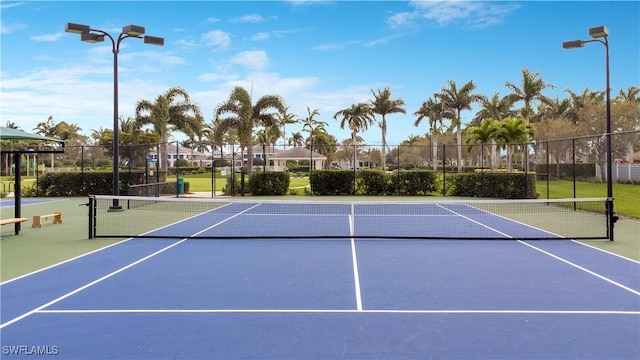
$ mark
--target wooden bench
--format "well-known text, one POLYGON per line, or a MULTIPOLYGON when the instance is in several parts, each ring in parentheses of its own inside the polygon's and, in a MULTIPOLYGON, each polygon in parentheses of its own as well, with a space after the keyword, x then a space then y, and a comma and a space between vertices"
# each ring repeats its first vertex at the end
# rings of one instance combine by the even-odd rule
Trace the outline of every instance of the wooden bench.
POLYGON ((17 223, 28 221, 28 218, 12 218, 8 219, 4 219, 0 220, 0 225, 14 224, 17 223))
POLYGON ((54 212, 54 213, 43 215, 39 215, 33 216, 33 222, 32 227, 35 228, 39 228, 42 226, 43 220, 45 221, 50 218, 53 218, 53 223, 55 224, 62 223, 62 213, 60 212, 54 212))

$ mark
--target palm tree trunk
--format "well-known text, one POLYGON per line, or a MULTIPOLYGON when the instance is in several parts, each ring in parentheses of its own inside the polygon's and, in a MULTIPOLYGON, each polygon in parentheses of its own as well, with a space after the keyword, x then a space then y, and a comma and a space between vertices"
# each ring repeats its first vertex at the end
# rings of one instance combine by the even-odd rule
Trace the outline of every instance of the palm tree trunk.
POLYGON ((432 162, 433 170, 437 172, 438 158, 437 156, 438 152, 438 144, 437 135, 435 135, 432 130, 431 139, 432 137, 432 145, 431 143, 432 149, 432 162))
POLYGON ((457 148, 458 168, 458 172, 462 172, 462 133, 461 124, 460 121, 457 127, 457 148))
POLYGON ((496 155, 496 144, 494 139, 491 139, 490 146, 490 161, 491 171, 493 172, 495 171, 496 155))
POLYGON ((386 122, 384 114, 382 117, 381 127, 382 129, 382 149, 381 153, 382 157, 381 161, 382 169, 384 170, 386 166, 386 145, 387 147, 386 140, 386 130, 387 132, 386 126, 386 122))

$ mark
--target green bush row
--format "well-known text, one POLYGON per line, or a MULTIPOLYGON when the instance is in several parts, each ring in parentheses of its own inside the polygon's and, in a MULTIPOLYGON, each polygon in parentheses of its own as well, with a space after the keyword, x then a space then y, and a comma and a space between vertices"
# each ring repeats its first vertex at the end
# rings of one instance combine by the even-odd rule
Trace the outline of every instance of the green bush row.
POLYGON ((406 171, 387 173, 380 170, 366 170, 355 171, 350 170, 334 171, 312 171, 310 181, 313 194, 320 195, 350 195, 357 194, 377 196, 382 195, 430 195, 442 193, 442 188, 446 185, 446 194, 453 196, 499 198, 535 198, 535 174, 513 173, 459 173, 447 174, 443 179, 442 174, 424 170, 406 171))
POLYGON ((254 195, 284 195, 286 194, 290 184, 290 177, 288 173, 282 172, 255 172, 249 178, 249 191, 254 195))
POLYGON ((463 174, 451 174, 446 177, 446 194, 453 196, 478 197, 491 198, 519 199, 526 198, 537 198, 535 179, 535 174, 515 173, 465 173, 463 174))
POLYGON ((549 177, 549 179, 572 179, 575 171, 575 177, 582 180, 592 178, 596 176, 596 165, 593 163, 583 163, 575 164, 575 169, 573 164, 569 163, 565 163, 557 164, 554 163, 550 164, 536 164, 535 170, 538 175, 545 175, 549 177))

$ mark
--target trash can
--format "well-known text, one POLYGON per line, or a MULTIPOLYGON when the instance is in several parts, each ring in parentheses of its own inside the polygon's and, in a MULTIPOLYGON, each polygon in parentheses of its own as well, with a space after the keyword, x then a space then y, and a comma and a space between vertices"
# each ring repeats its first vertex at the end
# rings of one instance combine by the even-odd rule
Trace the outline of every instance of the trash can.
POLYGON ((178 186, 178 194, 184 194, 184 179, 182 178, 178 178, 177 182, 178 186))

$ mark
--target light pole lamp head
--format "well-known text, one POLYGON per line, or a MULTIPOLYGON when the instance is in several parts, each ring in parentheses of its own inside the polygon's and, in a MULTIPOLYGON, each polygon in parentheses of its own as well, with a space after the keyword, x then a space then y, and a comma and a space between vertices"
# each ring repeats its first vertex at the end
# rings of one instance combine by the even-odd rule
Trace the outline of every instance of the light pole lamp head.
POLYGON ((132 37, 140 37, 140 36, 145 34, 145 27, 141 26, 133 25, 130 25, 123 27, 122 32, 132 37))
POLYGON ((164 38, 160 37, 156 37, 147 35, 145 35, 143 40, 145 44, 155 45, 159 46, 163 46, 164 44, 164 38))
POLYGON ((606 26, 599 26, 595 27, 589 28, 589 35, 593 38, 599 38, 606 37, 610 34, 606 26))
POLYGON ((81 24, 69 23, 68 22, 65 26, 65 32, 80 34, 84 34, 89 33, 90 29, 90 26, 81 24))
POLYGON ((582 40, 574 40, 570 41, 567 41, 562 43, 562 47, 565 49, 569 49, 580 48, 585 46, 585 42, 582 40))
POLYGON ((84 33, 82 34, 81 35, 81 40, 85 42, 92 43, 104 42, 104 35, 97 34, 93 33, 84 33))

